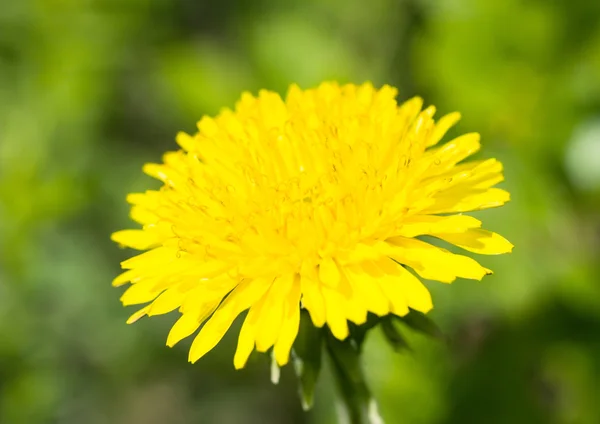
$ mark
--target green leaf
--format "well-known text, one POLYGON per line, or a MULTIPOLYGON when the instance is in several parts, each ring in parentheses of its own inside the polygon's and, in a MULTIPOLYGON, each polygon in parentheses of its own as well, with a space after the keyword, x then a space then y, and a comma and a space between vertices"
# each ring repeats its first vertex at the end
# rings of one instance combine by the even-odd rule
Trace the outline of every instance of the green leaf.
POLYGON ((411 308, 409 313, 403 317, 395 316, 396 319, 402 322, 411 328, 424 334, 435 338, 441 340, 446 341, 446 336, 437 325, 434 321, 424 314, 411 308))
POLYGON ((299 390, 303 408, 304 410, 308 410, 313 406, 315 388, 321 368, 321 362, 323 338, 323 329, 314 326, 307 311, 301 309, 301 316, 299 332, 293 346, 292 357, 295 371, 299 380, 299 390))
POLYGON ((412 350, 406 340, 399 331, 394 322, 389 315, 381 319, 381 328, 385 337, 388 342, 396 352, 403 350, 412 350))

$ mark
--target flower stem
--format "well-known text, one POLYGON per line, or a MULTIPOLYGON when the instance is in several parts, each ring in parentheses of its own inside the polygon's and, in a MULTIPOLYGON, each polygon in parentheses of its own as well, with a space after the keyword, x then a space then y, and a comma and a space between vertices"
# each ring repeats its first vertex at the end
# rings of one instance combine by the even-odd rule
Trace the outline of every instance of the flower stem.
POLYGON ((332 364, 332 370, 337 384, 339 397, 339 414, 340 424, 384 424, 379 414, 376 402, 367 386, 363 370, 360 363, 360 348, 351 338, 341 342, 330 334, 327 340, 327 348, 332 364))

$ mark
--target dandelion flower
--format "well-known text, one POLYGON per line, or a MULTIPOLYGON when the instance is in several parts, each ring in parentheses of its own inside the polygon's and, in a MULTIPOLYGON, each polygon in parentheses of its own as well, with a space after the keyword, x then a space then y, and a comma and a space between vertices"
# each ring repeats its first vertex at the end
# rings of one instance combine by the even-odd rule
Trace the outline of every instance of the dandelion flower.
POLYGON ((493 186, 503 180, 501 163, 495 159, 462 162, 480 148, 479 134, 469 133, 440 145, 441 138, 461 117, 455 112, 434 121, 434 106, 422 110, 422 100, 416 97, 398 106, 395 88, 388 86, 377 89, 368 83, 360 85, 327 83, 306 91, 293 84, 284 99, 274 92, 260 91, 257 97, 245 92, 233 110, 225 109, 214 118, 202 117, 195 135, 179 133, 176 138, 181 150, 165 153, 162 164, 146 164, 143 172, 163 182, 162 189, 128 195, 132 217, 142 228, 115 232, 111 238, 122 246, 146 251, 121 263, 126 271, 114 280, 114 286, 132 283, 121 298, 123 305, 147 304, 127 321, 179 310, 181 315, 168 334, 167 345, 172 346, 200 329, 191 346, 188 359, 193 363, 215 347, 241 312, 248 311, 240 331, 233 365, 241 369, 254 349, 263 353, 271 348, 278 365, 287 364, 298 331, 301 307, 307 310, 315 327, 328 326, 334 337, 343 341, 349 334, 348 322, 364 324, 368 314, 405 316, 412 309, 426 313, 433 307, 430 294, 419 278, 449 283, 458 277, 479 280, 492 272, 468 256, 458 255, 418 238, 427 235, 478 254, 500 254, 510 252, 513 246, 500 235, 480 228, 481 221, 462 213, 501 206, 509 200, 509 193, 493 186))

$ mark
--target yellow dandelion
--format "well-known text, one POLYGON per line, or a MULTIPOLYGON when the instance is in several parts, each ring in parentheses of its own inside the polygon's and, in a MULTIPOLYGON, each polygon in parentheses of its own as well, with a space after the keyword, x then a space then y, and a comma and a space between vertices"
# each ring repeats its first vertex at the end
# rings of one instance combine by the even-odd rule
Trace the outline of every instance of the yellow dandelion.
POLYGON ((509 193, 493 186, 503 180, 501 163, 495 159, 461 162, 480 148, 479 134, 469 133, 437 146, 444 135, 461 117, 454 112, 434 122, 434 106, 422 110, 422 100, 416 97, 398 106, 395 98, 398 90, 387 85, 378 90, 368 83, 362 85, 323 83, 317 88, 304 91, 292 84, 284 100, 275 92, 261 91, 257 97, 244 92, 234 110, 224 109, 218 116, 201 118, 196 135, 178 134, 179 151, 165 153, 162 164, 146 164, 143 171, 165 183, 161 189, 128 195, 132 217, 143 229, 118 231, 111 238, 123 246, 147 251, 121 263, 126 271, 114 280, 115 287, 131 282, 121 299, 124 305, 147 304, 129 319, 131 323, 143 316, 161 315, 178 309, 181 315, 168 334, 169 347, 199 330, 191 346, 188 359, 193 363, 215 347, 241 312, 248 311, 240 331, 234 366, 241 369, 254 349, 263 353, 271 348, 278 365, 286 364, 299 327, 300 309, 305 307, 316 327, 327 325, 338 340, 349 336, 348 321, 361 325, 369 314, 405 316, 412 309, 426 313, 433 307, 430 294, 418 277, 449 283, 458 277, 478 280, 492 272, 472 259, 422 241, 419 236, 431 236, 471 252, 483 254, 509 253, 513 246, 500 235, 481 229, 481 221, 461 213, 500 206, 509 200, 509 193))

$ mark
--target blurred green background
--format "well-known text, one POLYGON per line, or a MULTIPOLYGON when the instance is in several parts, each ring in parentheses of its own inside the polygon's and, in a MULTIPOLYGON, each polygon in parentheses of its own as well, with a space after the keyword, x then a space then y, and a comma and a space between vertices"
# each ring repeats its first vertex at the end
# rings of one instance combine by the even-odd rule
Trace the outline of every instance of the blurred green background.
POLYGON ((130 226, 125 194, 158 185, 140 172, 142 164, 175 147, 174 136, 178 130, 193 132, 197 119, 234 103, 241 91, 267 88, 283 92, 291 81, 308 88, 324 79, 397 85, 402 99, 419 93, 442 113, 458 110, 465 116, 457 131, 483 133, 483 156, 503 159, 512 200, 505 208, 480 213, 490 229, 501 232, 516 245, 513 255, 480 259, 496 273, 480 283, 461 280, 452 285, 430 284, 436 307, 431 315, 453 339, 448 346, 408 332, 414 353, 393 353, 376 331, 367 341, 366 370, 387 424, 518 423, 600 424, 600 47, 600 2, 588 0, 479 1, 475 0, 293 0, 217 1, 169 0, 2 0, 0 7, 0 424, 334 423, 333 389, 325 369, 314 411, 302 413, 291 368, 284 368, 280 385, 270 385, 268 358, 255 355, 245 370, 234 372, 232 361, 236 331, 195 366, 186 363, 189 340, 172 349, 165 348, 166 335, 177 314, 124 325, 131 311, 119 305, 120 290, 109 285, 127 255, 108 239, 112 231, 130 226))

